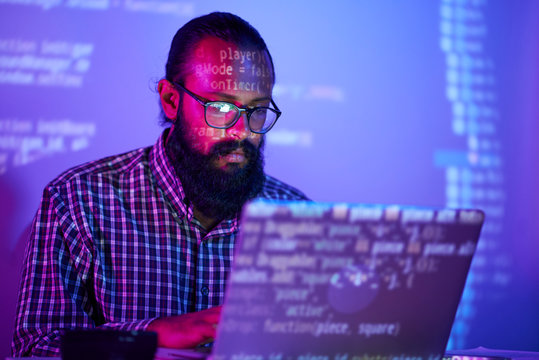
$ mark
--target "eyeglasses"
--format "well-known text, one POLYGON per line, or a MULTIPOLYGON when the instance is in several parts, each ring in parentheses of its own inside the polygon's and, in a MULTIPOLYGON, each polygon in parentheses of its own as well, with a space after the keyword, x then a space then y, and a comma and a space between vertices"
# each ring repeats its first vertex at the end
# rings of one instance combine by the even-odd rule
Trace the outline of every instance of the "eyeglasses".
POLYGON ((275 108, 265 107, 241 108, 231 103, 223 101, 202 101, 199 96, 191 92, 182 85, 178 83, 174 82, 175 85, 195 99, 199 103, 204 106, 205 121, 208 126, 219 129, 226 129, 235 125, 243 112, 247 113, 247 121, 250 129, 253 133, 262 134, 267 133, 274 125, 282 113, 271 98, 271 105, 275 108))

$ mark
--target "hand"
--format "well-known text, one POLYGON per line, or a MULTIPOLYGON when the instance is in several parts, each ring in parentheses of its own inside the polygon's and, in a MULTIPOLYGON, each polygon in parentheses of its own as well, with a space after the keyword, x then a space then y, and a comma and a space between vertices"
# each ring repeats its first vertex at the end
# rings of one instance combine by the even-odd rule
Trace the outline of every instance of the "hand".
POLYGON ((199 345, 213 341, 215 337, 216 329, 220 317, 222 305, 201 311, 173 316, 159 318, 151 322, 146 330, 158 333, 158 346, 167 348, 184 349, 193 348, 199 345))

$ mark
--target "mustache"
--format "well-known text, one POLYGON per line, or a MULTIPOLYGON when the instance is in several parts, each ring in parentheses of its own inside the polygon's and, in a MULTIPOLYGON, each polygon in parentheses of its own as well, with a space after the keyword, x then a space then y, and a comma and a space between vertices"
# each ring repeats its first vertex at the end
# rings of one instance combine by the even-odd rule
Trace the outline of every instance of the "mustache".
POLYGON ((243 151, 247 159, 252 159, 257 156, 258 150, 252 143, 245 139, 241 141, 236 141, 232 140, 224 141, 214 144, 209 151, 208 155, 213 159, 217 159, 218 157, 226 155, 239 149, 243 151))

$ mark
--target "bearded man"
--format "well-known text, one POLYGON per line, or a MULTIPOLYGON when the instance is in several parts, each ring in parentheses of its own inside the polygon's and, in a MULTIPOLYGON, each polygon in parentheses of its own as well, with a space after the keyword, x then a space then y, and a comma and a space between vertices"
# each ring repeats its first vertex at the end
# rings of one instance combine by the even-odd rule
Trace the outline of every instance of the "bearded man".
POLYGON ((172 126, 164 131, 154 146, 99 160, 70 169, 47 185, 31 233, 20 292, 12 351, 14 356, 47 356, 59 354, 59 340, 63 330, 75 328, 109 328, 125 330, 148 330, 157 332, 159 347, 190 348, 212 341, 225 291, 225 282, 231 266, 242 206, 252 198, 295 200, 307 199, 301 192, 265 174, 263 170, 264 134, 272 128, 281 113, 271 96, 275 78, 272 59, 264 41, 252 26, 237 16, 226 13, 213 13, 192 20, 178 30, 172 42, 166 67, 166 76, 158 85, 164 120, 172 126))

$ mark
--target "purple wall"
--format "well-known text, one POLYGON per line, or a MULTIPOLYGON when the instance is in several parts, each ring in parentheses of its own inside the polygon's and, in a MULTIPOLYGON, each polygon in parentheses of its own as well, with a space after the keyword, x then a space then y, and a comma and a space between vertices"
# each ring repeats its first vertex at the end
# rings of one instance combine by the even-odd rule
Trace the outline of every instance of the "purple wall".
POLYGON ((155 83, 162 77, 169 44, 176 30, 190 18, 215 10, 233 11, 251 22, 263 35, 274 57, 277 75, 275 99, 284 114, 267 138, 267 172, 302 189, 315 200, 479 207, 485 209, 487 221, 448 346, 456 348, 479 346, 539 350, 539 270, 536 264, 539 204, 538 124, 539 64, 539 4, 535 1, 442 0, 438 1, 307 2, 278 1, 262 5, 257 2, 233 1, 224 6, 218 1, 160 0, 0 0, 0 235, 0 262, 3 292, 0 332, 0 357, 8 354, 25 241, 44 186, 62 171, 83 162, 154 143, 161 131, 155 83))

